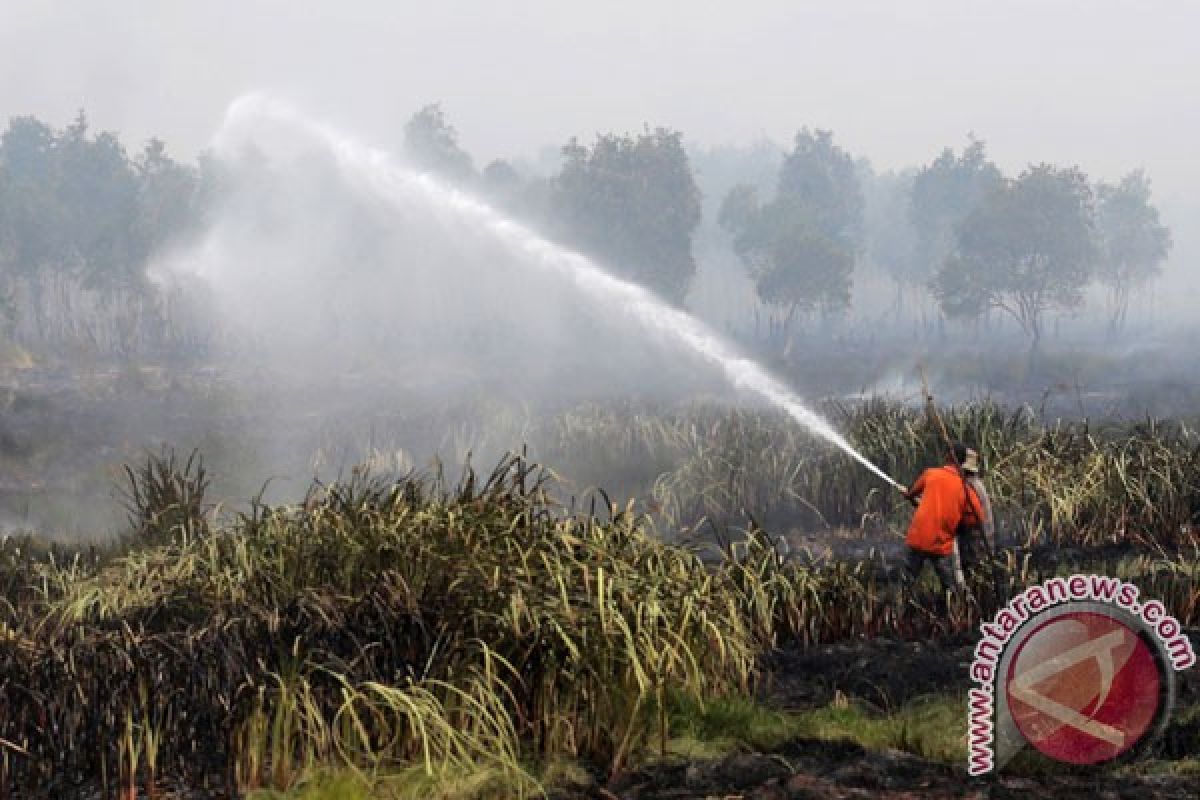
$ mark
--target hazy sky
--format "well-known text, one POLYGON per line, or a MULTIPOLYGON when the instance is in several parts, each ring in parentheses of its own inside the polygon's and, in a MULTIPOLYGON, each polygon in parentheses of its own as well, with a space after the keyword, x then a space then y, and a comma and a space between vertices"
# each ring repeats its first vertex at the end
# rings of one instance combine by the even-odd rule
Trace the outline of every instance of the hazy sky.
POLYGON ((0 117, 31 113, 60 126, 83 106, 98 127, 117 130, 131 143, 158 134, 179 155, 190 156, 207 142, 229 100, 248 90, 275 91, 380 144, 398 140, 404 120, 423 103, 439 100, 480 164, 500 155, 527 155, 572 136, 661 124, 681 129, 691 142, 743 142, 763 134, 784 142, 802 125, 832 128, 841 144, 885 168, 926 161, 944 144, 960 144, 970 130, 987 140, 995 157, 1009 170, 1033 161, 1078 163, 1095 177, 1113 177, 1140 165, 1150 172, 1161 200, 1193 207, 1200 166, 1194 150, 1200 138, 1200 2, 1155 0, 1016 0, 689 2, 614 1, 404 2, 169 2, 31 2, 0 0, 0 117))

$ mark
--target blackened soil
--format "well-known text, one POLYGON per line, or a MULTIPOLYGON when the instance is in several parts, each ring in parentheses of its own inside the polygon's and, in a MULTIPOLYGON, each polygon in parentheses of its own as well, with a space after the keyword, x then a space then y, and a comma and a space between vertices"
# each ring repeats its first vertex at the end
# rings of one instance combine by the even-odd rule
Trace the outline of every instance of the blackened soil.
POLYGON ((1189 776, 1135 776, 1094 773, 1051 775, 1034 778, 1002 775, 983 779, 971 779, 962 768, 933 763, 900 751, 868 751, 852 743, 795 740, 771 754, 737 753, 715 761, 684 763, 660 766, 622 776, 608 787, 578 797, 630 800, 675 800, 683 798, 719 798, 723 800, 809 800, 813 798, 931 798, 971 798, 1005 800, 1009 798, 1089 798, 1099 800, 1134 798, 1173 798, 1194 800, 1200 793, 1200 779, 1189 776))
MULTIPOLYGON (((969 778, 963 765, 941 765, 898 750, 871 751, 851 742, 796 739, 769 753, 738 752, 719 759, 656 764, 623 774, 613 780, 551 793, 556 800, 679 800, 686 798, 729 800, 807 800, 811 798, 988 798, 1087 798, 1091 800, 1200 797, 1200 775, 1152 774, 1134 774, 1132 770, 1085 769, 1030 776, 1003 773, 983 778, 969 778)), ((794 711, 824 706, 840 695, 882 713, 924 696, 968 690, 968 667, 975 642, 965 639, 945 642, 907 642, 883 639, 784 651, 775 655, 768 665, 770 677, 762 691, 762 700, 773 707, 794 711)), ((1177 714, 1153 753, 1160 762, 1200 756, 1200 713, 1194 721, 1186 711, 1200 706, 1200 674, 1179 672, 1177 714)), ((1200 636, 1192 632, 1193 643, 1200 646, 1200 636)))
POLYGON ((936 643, 875 639, 788 650, 775 654, 768 663, 769 675, 762 694, 768 705, 786 710, 800 710, 827 705, 839 692, 877 710, 885 712, 925 695, 967 690, 969 684, 968 671, 975 642, 964 639, 936 643))

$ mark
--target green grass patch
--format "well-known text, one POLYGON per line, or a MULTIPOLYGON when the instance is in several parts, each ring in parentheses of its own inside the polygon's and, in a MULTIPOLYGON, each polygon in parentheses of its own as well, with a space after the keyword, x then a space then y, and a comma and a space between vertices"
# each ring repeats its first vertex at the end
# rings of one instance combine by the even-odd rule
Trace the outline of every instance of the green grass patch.
POLYGON ((939 695, 915 700, 887 714, 875 713, 853 702, 838 703, 795 714, 795 735, 824 739, 849 739, 868 749, 894 749, 910 753, 929 760, 943 763, 960 764, 965 762, 966 702, 962 695, 939 695))
POLYGON ((513 798, 530 796, 529 787, 508 785, 499 771, 484 767, 463 772, 440 770, 431 774, 421 767, 416 766, 373 777, 349 771, 326 772, 315 775, 289 791, 263 790, 249 792, 247 800, 509 800, 513 798))
POLYGON ((749 699, 734 696, 711 699, 701 703, 693 697, 678 695, 671 698, 669 713, 670 753, 695 758, 716 757, 742 746, 761 751, 774 749, 798 734, 797 716, 767 708, 749 699))
MULTIPOLYGON (((668 699, 668 759, 716 759, 736 750, 769 752, 796 738, 847 739, 869 749, 896 749, 942 763, 961 763, 965 758, 965 700, 961 696, 947 695, 920 699, 884 715, 848 701, 800 712, 776 711, 745 697, 729 696, 700 701, 677 693, 668 699)), ((487 771, 460 776, 444 773, 431 778, 422 769, 414 768, 368 781, 349 773, 320 776, 287 793, 261 791, 250 795, 250 800, 344 800, 432 798, 443 800, 489 800, 513 796, 498 775, 487 771)), ((540 783, 547 788, 590 785, 594 778, 578 763, 559 757, 537 768, 540 783)), ((643 756, 653 759, 658 756, 653 735, 643 756)))
POLYGON ((372 793, 372 785, 351 773, 333 775, 322 775, 293 790, 286 792, 270 790, 262 790, 251 792, 247 795, 247 800, 313 800, 372 800, 376 795, 372 793))
POLYGON ((692 758, 717 757, 740 747, 762 752, 774 750, 793 738, 848 739, 868 749, 897 749, 940 763, 963 763, 965 759, 966 705, 962 695, 939 695, 917 700, 884 715, 852 702, 836 702, 827 706, 799 712, 782 712, 767 708, 746 698, 728 697, 700 703, 689 698, 673 698, 670 716, 670 754, 692 758))

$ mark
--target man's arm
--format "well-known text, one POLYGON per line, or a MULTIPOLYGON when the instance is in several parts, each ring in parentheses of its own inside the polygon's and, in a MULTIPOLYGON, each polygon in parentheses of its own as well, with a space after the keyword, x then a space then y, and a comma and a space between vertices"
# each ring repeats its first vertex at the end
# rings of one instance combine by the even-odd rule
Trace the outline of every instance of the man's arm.
POLYGON ((915 507, 918 505, 918 500, 923 493, 925 488, 925 473, 923 472, 917 479, 904 493, 905 498, 915 507))

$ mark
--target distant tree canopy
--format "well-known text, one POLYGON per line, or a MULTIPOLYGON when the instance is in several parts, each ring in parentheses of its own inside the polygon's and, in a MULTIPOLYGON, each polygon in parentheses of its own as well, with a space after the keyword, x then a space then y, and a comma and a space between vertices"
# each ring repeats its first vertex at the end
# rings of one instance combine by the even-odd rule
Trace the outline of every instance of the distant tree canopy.
POLYGON ((850 278, 854 265, 854 257, 848 250, 821 233, 802 227, 784 228, 780 234, 771 238, 767 247, 760 252, 767 266, 757 273, 756 289, 761 300, 787 308, 789 317, 797 311, 810 311, 819 306, 832 309, 845 308, 850 302, 850 278))
POLYGON ((1097 280, 1109 289, 1110 327, 1118 330, 1125 322, 1131 293, 1161 273, 1162 263, 1170 252, 1172 242, 1170 232, 1160 221, 1158 211, 1150 202, 1150 184, 1143 172, 1136 171, 1126 176, 1116 186, 1102 183, 1097 188, 1096 222, 1099 252, 1096 274, 1097 280))
POLYGON ((682 303, 696 268, 692 250, 692 237, 701 217, 701 200, 679 132, 661 128, 635 135, 601 134, 590 148, 573 139, 563 149, 564 165, 551 184, 546 206, 551 225, 562 238, 602 261, 609 269, 651 289, 672 302, 682 303))
MULTIPOLYGON (((1173 243, 1151 200, 1150 183, 1141 171, 1093 188, 1080 170, 1038 165, 1009 180, 987 156, 984 143, 973 138, 959 154, 949 147, 921 169, 878 174, 835 144, 831 132, 802 129, 786 153, 763 141, 747 149, 697 150, 715 193, 708 210, 717 222, 701 245, 711 253, 729 242, 788 346, 793 322, 800 315, 848 308, 856 262, 861 254, 890 273, 899 286, 927 287, 946 316, 972 318, 997 308, 1014 319, 1037 347, 1047 312, 1078 309, 1088 288, 1096 283, 1107 290, 1112 331, 1124 325, 1131 296, 1159 275, 1173 243)), ((60 131, 32 117, 14 117, 0 136, 0 321, 19 336, 56 316, 61 330, 78 317, 72 291, 96 308, 152 307, 157 301, 145 276, 153 253, 202 226, 229 178, 228 167, 202 155, 196 166, 175 162, 156 138, 131 157, 112 133, 92 132, 83 113, 60 131), (113 303, 119 295, 136 303, 113 303)), ((555 236, 674 303, 682 304, 696 271, 693 244, 702 213, 702 200, 680 132, 660 128, 627 135, 601 134, 590 147, 572 139, 561 151, 562 165, 545 161, 543 176, 528 176, 505 160, 493 160, 479 173, 438 104, 421 108, 405 125, 403 150, 413 164, 476 190, 507 213, 532 220, 555 236)), ((105 320, 110 332, 126 322, 105 320)))
POLYGON ((131 159, 114 133, 92 133, 83 112, 69 125, 60 132, 31 117, 14 117, 0 138, 0 294, 8 299, 3 308, 10 331, 19 318, 25 318, 40 331, 50 325, 79 327, 79 320, 70 321, 69 287, 112 295, 143 295, 147 294, 146 265, 156 250, 195 227, 198 216, 200 172, 170 159, 162 142, 152 139, 141 153, 131 159), (57 287, 53 297, 47 289, 57 287), (24 301, 12 300, 18 293, 24 301))
POLYGON ((924 284, 935 274, 956 246, 956 230, 959 224, 992 193, 1004 186, 1004 177, 999 169, 986 158, 984 142, 973 139, 958 157, 951 148, 946 148, 939 157, 916 174, 912 182, 909 212, 916 239, 909 273, 898 277, 924 284))
POLYGON ((775 205, 786 207, 789 217, 804 220, 818 232, 848 250, 856 250, 862 245, 864 198, 859 183, 856 164, 851 156, 835 144, 830 131, 802 129, 795 137, 792 150, 781 164, 775 205))
POLYGON ((1036 347, 1041 337, 1043 316, 1050 309, 1073 309, 1082 303, 1084 289, 1091 277, 1097 252, 1092 221, 1093 197, 1086 176, 1076 168, 1056 168, 1045 164, 1028 168, 1019 178, 988 194, 957 228, 956 250, 944 263, 932 285, 946 315, 976 317, 991 307, 1001 309, 1017 321, 1036 347))
POLYGON ((481 176, 484 188, 490 193, 507 193, 512 192, 519 188, 522 182, 519 174, 516 170, 508 161, 498 159, 489 163, 484 169, 481 176))
POLYGON ((797 313, 820 309, 838 310, 848 306, 855 255, 863 242, 864 199, 852 157, 833 143, 830 132, 803 130, 796 135, 794 147, 781 164, 776 195, 769 203, 760 203, 757 190, 749 185, 735 186, 724 199, 719 212, 718 223, 733 235, 733 247, 751 274, 761 301, 784 311, 786 329, 797 313))
POLYGON ((32 117, 14 118, 0 138, 0 267, 6 279, 33 278, 48 273, 67 275, 96 288, 132 288, 142 284, 146 259, 153 250, 187 229, 194 217, 197 171, 170 160, 162 143, 153 139, 139 156, 131 160, 113 133, 90 134, 83 112, 64 131, 55 131, 32 117))
POLYGON ((447 120, 439 104, 434 103, 423 107, 406 124, 404 130, 403 153, 418 168, 431 171, 451 180, 459 182, 471 181, 475 176, 472 157, 459 145, 457 131, 447 120))

